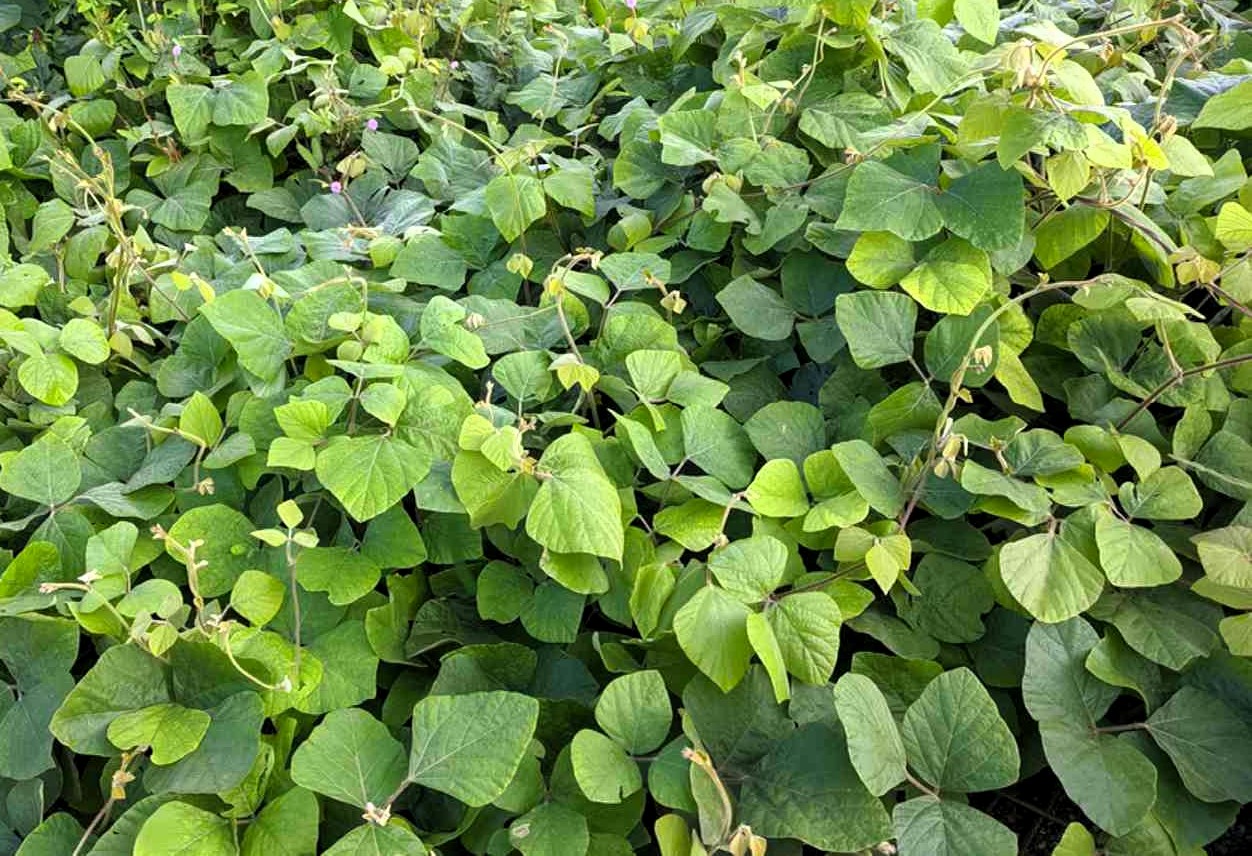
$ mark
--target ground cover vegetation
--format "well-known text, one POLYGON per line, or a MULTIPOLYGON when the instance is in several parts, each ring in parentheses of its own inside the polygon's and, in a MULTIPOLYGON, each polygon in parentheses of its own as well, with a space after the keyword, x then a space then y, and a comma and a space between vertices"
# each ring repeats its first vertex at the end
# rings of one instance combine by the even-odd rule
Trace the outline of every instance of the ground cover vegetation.
POLYGON ((0 415, 0 851, 24 856, 402 854, 565 856, 849 853, 942 856, 1199 856, 1252 798, 1252 558, 1252 28, 1233 2, 914 0, 391 2, 379 0, 0 3, 0 415), (1073 822, 1041 841, 1031 811, 1073 822))

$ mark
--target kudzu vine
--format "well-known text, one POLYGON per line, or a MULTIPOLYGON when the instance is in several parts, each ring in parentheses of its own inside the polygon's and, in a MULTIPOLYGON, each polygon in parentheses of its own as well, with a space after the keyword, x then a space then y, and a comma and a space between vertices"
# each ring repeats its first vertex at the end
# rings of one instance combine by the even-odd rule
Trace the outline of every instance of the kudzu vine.
POLYGON ((422 856, 579 856, 844 853, 919 856, 1190 856, 1240 848, 1238 814, 1252 799, 1252 117, 1252 23, 1232 0, 996 3, 992 0, 761 2, 560 0, 136 3, 83 1, 0 7, 0 830, 0 853, 87 856, 422 856))

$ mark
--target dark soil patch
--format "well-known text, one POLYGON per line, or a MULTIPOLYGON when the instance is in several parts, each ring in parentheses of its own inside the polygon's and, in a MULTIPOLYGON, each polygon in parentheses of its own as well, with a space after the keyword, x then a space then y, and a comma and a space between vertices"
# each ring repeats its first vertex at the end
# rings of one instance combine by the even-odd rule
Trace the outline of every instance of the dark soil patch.
MULTIPOLYGON (((982 800, 970 800, 975 805, 1018 833, 1019 856, 1051 856, 1054 847, 1059 843, 1066 827, 1071 822, 1079 822, 1091 827, 1081 810, 1070 801, 1054 776, 1044 770, 1016 787, 986 795, 982 800)), ((1252 809, 1245 806, 1230 829, 1221 837, 1203 848, 1208 856, 1249 856, 1252 852, 1252 809)))

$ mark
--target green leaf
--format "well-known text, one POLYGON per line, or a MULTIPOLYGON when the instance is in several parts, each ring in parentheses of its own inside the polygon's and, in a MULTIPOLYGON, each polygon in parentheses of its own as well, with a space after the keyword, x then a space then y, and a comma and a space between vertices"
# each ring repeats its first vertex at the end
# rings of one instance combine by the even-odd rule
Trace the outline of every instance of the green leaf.
POLYGON ((135 842, 144 823, 162 806, 173 801, 169 796, 150 796, 139 800, 131 805, 122 813, 96 841, 94 846, 87 852, 89 856, 129 856, 133 854, 135 842))
POLYGON ((854 148, 863 150, 862 137, 889 124, 891 120, 891 115, 882 100, 863 92, 844 92, 822 102, 820 107, 807 107, 801 115, 799 125, 801 131, 828 148, 854 148))
POLYGON ((168 684, 168 667, 158 659, 132 645, 121 645, 107 649, 69 694, 52 719, 50 729, 58 741, 78 753, 91 755, 112 756, 118 753, 106 736, 108 727, 120 714, 172 701, 168 684))
POLYGON ((191 709, 170 703, 164 703, 120 714, 107 727, 108 740, 120 749, 132 749, 136 747, 151 747, 151 761, 159 765, 172 764, 194 751, 208 730, 210 723, 209 715, 201 710, 191 709))
POLYGON ((583 553, 616 560, 621 558, 624 541, 621 519, 621 504, 616 490, 604 475, 588 441, 579 435, 567 435, 550 445, 537 466, 546 474, 527 514, 526 533, 540 544, 557 553, 583 553))
POLYGON ((429 852, 418 837, 399 821, 394 821, 382 827, 371 822, 350 831, 324 852, 321 856, 426 856, 429 852))
POLYGON ((221 437, 223 426, 221 417, 211 399, 197 390, 184 404, 179 420, 179 431, 188 439, 205 448, 212 448, 221 437))
POLYGON ((1205 803, 1233 800, 1243 803, 1252 801, 1252 771, 1245 762, 1252 757, 1252 733, 1241 717, 1212 695, 1191 687, 1183 687, 1147 719, 1146 728, 1154 740, 1169 756, 1188 790, 1205 803))
POLYGON ((910 763, 923 779, 942 791, 973 792, 1005 787, 1016 781, 1019 773, 1020 761, 1016 742, 987 691, 970 670, 959 668, 942 674, 929 683, 921 696, 906 712, 901 733, 910 763))
POLYGON ((1102 508, 1096 519, 1096 537, 1101 564, 1110 582, 1119 587, 1150 587, 1171 583, 1181 577, 1182 569, 1180 561, 1166 543, 1152 531, 1118 518, 1110 511, 1102 508))
POLYGON ((321 856, 427 856, 428 851, 420 839, 401 821, 393 821, 385 826, 377 826, 375 822, 359 826, 338 840, 321 856))
POLYGON ((846 732, 850 759, 861 780, 873 795, 882 796, 905 780, 906 772, 906 753, 899 731, 883 694, 871 679, 860 674, 848 673, 840 678, 834 687, 835 702, 840 721, 846 732))
POLYGON ((260 72, 253 70, 232 78, 227 86, 214 89, 212 122, 216 125, 253 125, 266 121, 269 102, 269 93, 266 79, 260 72))
POLYGON ((901 287, 924 307, 943 314, 968 315, 981 303, 991 286, 991 269, 988 254, 955 237, 939 245, 926 254, 918 265, 901 280, 901 287))
POLYGON ((209 87, 196 84, 171 83, 166 89, 165 96, 178 132, 190 146, 203 142, 207 135, 208 127, 212 120, 215 91, 209 87))
POLYGON ((922 241, 935 235, 943 226, 943 217, 938 202, 938 188, 898 171, 879 161, 870 160, 862 163, 855 169, 849 181, 841 215, 835 225, 837 229, 867 232, 890 232, 907 241, 922 241))
POLYGON ((712 681, 702 675, 695 676, 683 690, 682 706, 689 716, 711 758, 719 766, 742 768, 757 762, 781 740, 793 732, 794 724, 788 717, 785 708, 777 702, 768 677, 763 669, 753 667, 733 690, 725 692, 712 681))
POLYGON ((559 204, 577 211, 586 218, 593 218, 595 214, 595 182, 593 172, 584 165, 575 161, 563 162, 560 169, 544 178, 543 184, 546 194, 559 204))
POLYGON ((1103 209, 1075 205, 1040 223, 1035 232, 1036 242, 1035 254, 1041 265, 1046 268, 1054 267, 1094 241, 1105 231, 1110 219, 1109 213, 1103 209))
POLYGON ((377 586, 381 573, 380 569, 363 554, 343 547, 314 547, 301 550, 296 559, 294 567, 300 586, 309 591, 326 592, 330 603, 341 606, 350 604, 364 597, 377 586))
POLYGON ((995 604, 994 592, 980 569, 964 562, 937 554, 929 554, 922 559, 913 576, 913 586, 921 592, 912 602, 907 610, 900 610, 901 615, 919 630, 941 641, 954 644, 975 642, 986 633, 981 616, 992 609, 995 604))
POLYGON ((642 788, 642 779, 638 766, 615 741, 594 730, 582 729, 574 736, 570 749, 574 775, 583 794, 592 802, 615 804, 642 788))
POLYGON ((1115 629, 1110 628, 1086 657, 1086 670, 1108 684, 1133 690, 1143 698, 1149 710, 1159 706, 1163 693, 1163 677, 1159 667, 1130 648, 1115 629))
POLYGON ((143 825, 135 842, 134 856, 228 856, 238 853, 233 825, 230 821, 186 803, 175 801, 164 804, 153 813, 143 825))
POLYGON ((891 837, 889 818, 879 799, 864 788, 850 761, 842 729, 823 723, 812 723, 798 728, 789 736, 777 742, 747 778, 740 797, 738 820, 749 825, 756 834, 770 838, 795 838, 823 851, 852 852, 870 848, 891 837))
POLYGON ((1231 252, 1241 252, 1252 248, 1252 213, 1236 202, 1228 202, 1223 205, 1218 214, 1215 230, 1215 237, 1231 252))
POLYGON ((759 514, 774 517, 795 517, 805 514, 809 509, 809 503, 798 467, 794 461, 788 458, 777 458, 766 462, 758 472, 746 490, 746 497, 759 514))
POLYGON ((656 281, 668 282, 672 276, 671 262, 654 253, 624 252, 610 254, 601 259, 598 268, 621 291, 632 291, 656 288, 656 281))
POLYGON ((449 246, 444 238, 434 232, 423 232, 411 238, 400 251, 391 264, 390 275, 422 285, 431 285, 450 291, 460 290, 465 281, 467 266, 461 255, 449 246))
POLYGON ((681 412, 682 433, 687 459, 724 484, 727 488, 738 489, 747 486, 753 478, 756 453, 746 432, 733 417, 722 411, 706 405, 692 405, 681 412))
POLYGON ((606 686, 595 708, 596 721, 604 731, 632 755, 643 755, 654 751, 664 742, 669 733, 672 720, 672 709, 667 689, 659 671, 647 670, 617 677, 606 686))
POLYGON ((922 796, 896 805, 893 814, 893 822, 902 852, 919 856, 1014 856, 1018 853, 1017 836, 1007 827, 980 811, 958 802, 940 799, 932 796, 922 796))
POLYGON ((82 476, 78 457, 66 443, 54 434, 49 433, 32 442, 7 461, 0 470, 0 490, 48 506, 58 505, 73 497, 80 484, 82 476))
POLYGON ((363 809, 369 804, 382 806, 399 787, 406 775, 405 749, 391 734, 387 728, 363 710, 349 708, 330 712, 297 749, 291 760, 291 776, 296 785, 363 809))
MULTIPOLYGON (((1219 584, 1244 588, 1252 588, 1252 528, 1240 526, 1230 526, 1192 536, 1201 562, 1208 578, 1219 584)), ((0 487, 4 477, 0 474, 0 487)))
POLYGON ((769 341, 784 340, 790 336, 795 318, 795 312, 776 291, 745 275, 733 280, 717 293, 717 301, 726 311, 737 328, 752 337, 769 341))
POLYGON ((661 163, 673 166, 691 166, 707 160, 716 160, 713 148, 716 131, 716 113, 706 110, 669 111, 657 119, 662 148, 661 163))
POLYGON ((547 209, 542 183, 532 175, 502 174, 492 179, 485 187, 485 199, 492 221, 506 241, 513 242, 535 221, 544 216, 547 209))
POLYGON ((1042 475, 1053 475, 1075 469, 1084 463, 1083 455, 1077 448, 1063 441, 1053 432, 1041 429, 1022 432, 1013 437, 1005 451, 1005 458, 1010 472, 1016 477, 1026 477, 1042 475))
POLYGON ((77 658, 80 646, 78 628, 71 620, 33 614, 17 617, 0 617, 0 660, 20 687, 29 687, 53 677, 58 673, 68 673, 77 658))
POLYGON ((862 440, 850 440, 833 446, 832 451, 840 466, 854 484, 858 493, 877 511, 887 517, 895 517, 903 509, 905 502, 904 491, 898 479, 893 475, 877 452, 867 443, 862 440))
POLYGON ((229 342, 236 352, 242 366, 263 380, 272 380, 278 376, 292 350, 281 319, 276 311, 254 291, 238 289, 218 296, 213 301, 202 305, 201 310, 218 333, 229 342))
POLYGON ((281 580, 264 572, 255 570, 248 570, 243 572, 232 588, 230 602, 232 608, 255 626, 265 625, 276 616, 286 597, 286 589, 281 580))
POLYGON ((320 811, 317 799, 310 791, 295 787, 268 803, 245 829, 242 841, 241 856, 314 856, 317 852, 318 827, 320 811))
MULTIPOLYGON (((975 247, 989 252, 1016 247, 1022 240, 1025 216, 1025 200, 1021 176, 1014 169, 1003 169, 997 162, 989 161, 955 180, 937 200, 946 227, 954 234, 966 240, 975 247)), ((998 16, 997 8, 992 0, 958 0, 957 5, 980 6, 989 5, 992 14, 998 16)))
POLYGON ((531 697, 504 691, 491 691, 452 696, 429 697, 417 703, 413 712, 413 744, 409 762, 408 780, 447 794, 473 807, 486 805, 500 796, 512 780, 534 734, 539 710, 539 703, 531 697))
POLYGON ((77 368, 69 357, 58 353, 42 353, 27 357, 17 369, 17 379, 28 393, 43 403, 55 407, 59 407, 69 402, 78 390, 79 378, 77 368))
POLYGON ((422 315, 420 328, 423 341, 426 346, 471 368, 480 369, 490 363, 482 339, 462 325, 468 314, 464 308, 442 295, 435 295, 428 304, 422 315))
POLYGON ((808 154, 804 149, 773 139, 768 139, 762 143, 762 151, 751 160, 745 170, 745 178, 754 185, 770 188, 789 188, 803 184, 808 177, 811 167, 808 154))
POLYGON ((1197 128, 1214 128, 1237 131, 1252 127, 1252 81, 1244 81, 1229 89, 1207 99, 1192 125, 1197 128))
POLYGON ((839 295, 836 301, 836 318, 840 328, 847 340, 849 349, 857 365, 865 369, 877 368, 912 359, 913 339, 917 318, 917 304, 905 295, 894 293, 857 292, 839 295))
MULTIPOLYGON (((10 832, 6 843, 14 845, 14 856, 59 856, 73 851, 82 838, 84 831, 80 823, 66 812, 56 812, 34 828, 23 840, 19 839, 14 841, 10 832)), ((16 800, 11 805, 21 804, 16 800)), ((20 790, 15 796, 20 798, 20 790)), ((38 806, 34 811, 39 812, 38 806)), ((37 813, 34 820, 38 820, 37 813)))
POLYGON ((679 645, 690 660, 725 692, 729 692, 741 681, 748 668, 752 652, 745 625, 749 609, 730 594, 714 586, 706 586, 698 591, 673 617, 673 626, 679 645))
POLYGON ((1063 525, 1060 532, 1041 533, 1006 544, 1000 551, 999 560, 1000 576, 1013 597, 1035 617, 1048 623, 1058 623, 1078 615, 1095 603, 1104 588, 1104 574, 1066 539, 1066 529, 1063 525))
POLYGON ((762 613, 750 613, 746 619, 746 629, 750 645, 768 674, 775 700, 781 703, 790 699, 790 689, 784 657, 776 635, 766 615, 762 613))
POLYGON ((546 551, 540 560, 540 568, 547 574, 568 590, 582 594, 602 594, 609 590, 609 580, 598 557, 585 553, 563 554, 546 551))
POLYGON ((922 19, 904 24, 891 34, 890 49, 902 58, 908 70, 909 84, 919 91, 942 95, 946 94, 967 78, 969 67, 956 48, 934 20, 922 19))
MULTIPOLYGON (((181 669, 174 668, 176 697, 180 702, 213 705, 205 711, 211 719, 209 728, 195 749, 183 758, 166 767, 151 766, 145 775, 145 783, 154 793, 171 792, 190 794, 207 794, 224 792, 240 786, 253 768, 261 751, 260 730, 265 714, 260 696, 241 678, 231 688, 213 687, 211 698, 196 698, 188 692, 179 692, 181 669)), ((194 663, 191 668, 203 667, 205 663, 194 663)), ((218 668, 228 668, 219 662, 218 668)))
POLYGON ((874 288, 888 288, 897 283, 912 270, 916 263, 912 243, 889 232, 864 232, 857 239, 847 260, 847 271, 859 281, 874 288))
POLYGON ((197 573, 200 594, 205 597, 215 597, 229 592, 241 574, 255 564, 256 540, 252 535, 253 523, 237 511, 222 504, 213 504, 194 508, 181 516, 169 529, 169 537, 165 541, 166 552, 182 564, 189 558, 183 549, 194 541, 201 542, 195 553, 195 561, 207 563, 197 573))
POLYGON ((53 672, 36 683, 26 682, 15 702, 4 711, 8 698, 0 704, 0 775, 9 779, 28 780, 54 769, 56 765, 52 755, 53 741, 48 729, 49 723, 66 696, 74 686, 72 677, 66 672, 53 672))
POLYGON ((545 802, 513 822, 509 828, 509 842, 524 856, 582 856, 586 854, 590 841, 587 817, 560 802, 545 802))
POLYGON ((32 230, 30 242, 27 248, 27 254, 33 255, 51 247, 60 241, 69 233, 75 222, 74 210, 66 203, 59 199, 53 199, 39 205, 32 222, 32 230))
POLYGON ((1066 828, 1061 840, 1053 850, 1051 856, 1096 856, 1095 840, 1089 831, 1082 825, 1078 823, 1069 823, 1066 828))
POLYGON ((1086 667, 1087 658, 1100 640, 1098 635, 1083 618, 1073 618, 1066 622, 1050 625, 1035 622, 1027 635, 1025 669, 1022 681, 1023 700, 1030 714, 1040 722, 1063 722, 1075 728, 1092 728, 1106 713, 1118 695, 1118 690, 1089 673, 1086 667))
POLYGON ((1222 612, 1187 592, 1170 586, 1107 595, 1098 605, 1099 611, 1092 613, 1103 620, 1111 621, 1128 644, 1140 654, 1171 669, 1181 670, 1197 658, 1207 656, 1220 642, 1215 629, 1222 612))
POLYGON ((735 541, 711 554, 708 561, 708 569, 726 592, 745 603, 756 603, 765 599, 779 585, 785 572, 788 556, 787 546, 773 536, 763 535, 735 541))
POLYGON ((100 330, 100 325, 87 318, 70 318, 61 331, 59 342, 60 348, 73 357, 96 366, 109 358, 109 340, 104 338, 104 330, 100 330))
POLYGON ((336 437, 317 454, 316 471, 318 478, 353 517, 360 521, 369 520, 383 513, 397 503, 425 477, 430 468, 430 459, 410 444, 396 438, 377 435, 354 437, 336 437))
POLYGON ((1074 726, 1061 720, 1040 723, 1040 732, 1046 757, 1069 797, 1101 828, 1114 835, 1122 835, 1135 828, 1148 812, 1156 797, 1156 771, 1151 762, 1125 739, 1114 735, 1094 732, 1089 726, 1074 726))
POLYGON ((954 9, 957 20, 968 33, 988 45, 994 45, 999 31, 999 8, 995 0, 955 0, 954 9))
POLYGON ((766 615, 774 632, 788 672, 809 684, 825 684, 831 676, 838 656, 839 634, 842 618, 838 605, 824 592, 802 592, 785 596, 766 615))
POLYGON ((87 54, 65 57, 64 67, 66 80, 72 94, 77 97, 87 96, 105 84, 106 79, 99 59, 93 55, 87 54))
POLYGON ((43 268, 35 264, 25 263, 9 267, 0 274, 0 305, 12 309, 33 305, 44 286, 51 283, 51 278, 43 268))

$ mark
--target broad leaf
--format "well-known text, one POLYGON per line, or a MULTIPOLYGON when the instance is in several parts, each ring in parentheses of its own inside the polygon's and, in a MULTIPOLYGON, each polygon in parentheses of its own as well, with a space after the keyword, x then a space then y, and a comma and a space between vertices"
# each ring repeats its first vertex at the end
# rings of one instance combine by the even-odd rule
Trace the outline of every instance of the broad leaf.
POLYGON ((885 698, 871 679, 862 675, 847 673, 835 685, 835 702, 840 721, 846 731, 850 759, 862 781, 870 792, 877 796, 885 794, 905 779, 906 753, 900 734, 885 698))
POLYGON ((380 515, 398 502, 423 479, 429 470, 430 462, 425 455, 409 444, 395 437, 380 436, 336 437, 317 455, 316 471, 319 479, 354 518, 363 521, 380 515))
POLYGON ((293 755, 291 771, 293 781, 302 787, 363 809, 369 804, 382 805, 398 790, 406 775, 405 749, 390 733, 386 727, 363 710, 345 709, 329 713, 293 755))
POLYGON ((534 734, 539 708, 536 699, 511 692, 493 691, 453 696, 429 697, 417 703, 413 712, 413 743, 408 768, 408 780, 445 793, 471 806, 484 806, 499 797, 510 783, 534 734))
POLYGON ((969 669, 961 668, 942 674, 929 683, 921 696, 906 712, 901 730, 910 765, 929 783, 943 791, 973 792, 1008 786, 1017 780, 1020 763, 1016 742, 987 691, 969 669))

